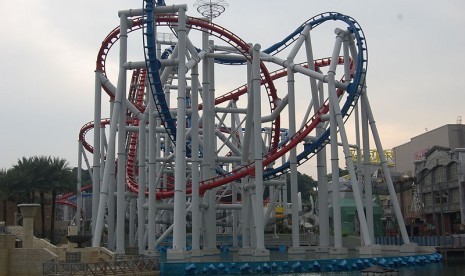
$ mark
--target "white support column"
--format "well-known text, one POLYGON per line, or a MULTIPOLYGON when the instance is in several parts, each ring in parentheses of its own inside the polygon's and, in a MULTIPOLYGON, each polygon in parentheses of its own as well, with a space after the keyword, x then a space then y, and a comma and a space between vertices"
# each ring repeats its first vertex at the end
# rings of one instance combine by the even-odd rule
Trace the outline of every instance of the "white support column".
MULTIPOLYGON (((127 136, 126 129, 126 106, 122 103, 120 106, 118 129, 118 143, 117 164, 116 187, 116 231, 116 253, 125 253, 125 224, 126 210, 125 206, 127 206, 125 198, 126 184, 126 166, 127 162, 126 147, 127 136)), ((121 90, 122 99, 126 99, 127 81, 127 72, 122 66, 127 62, 127 45, 121 45, 120 48, 124 50, 120 52, 121 71, 118 80, 117 90, 121 90)), ((121 14, 122 20, 126 21, 128 19, 121 14)), ((122 25, 122 28, 127 26, 122 25)), ((126 40, 119 40, 124 42, 126 40)), ((110 196, 114 196, 111 193, 110 196)), ((127 37, 126 42, 127 44, 127 37)))
MULTIPOLYGON (((239 210, 232 210, 232 249, 233 251, 237 251, 239 247, 238 238, 238 231, 239 227, 238 226, 239 210)), ((240 121, 238 117, 238 116, 237 112, 236 114, 232 114, 231 119, 232 137, 237 136, 242 137, 238 134, 241 133, 239 123, 240 125, 240 121)), ((238 191, 237 186, 233 185, 231 190, 232 196, 232 204, 237 204, 238 200, 237 195, 238 195, 238 191)), ((234 139, 234 143, 236 147, 240 147, 239 146, 240 137, 238 141, 238 139, 234 139)), ((236 108, 236 101, 233 101, 232 106, 232 107, 236 108)))
POLYGON ((337 65, 337 61, 342 41, 342 37, 338 34, 332 56, 330 67, 328 71, 328 88, 330 111, 329 109, 330 119, 330 137, 331 159, 332 183, 332 197, 333 217, 334 247, 330 248, 330 254, 343 254, 348 252, 342 246, 341 218, 340 203, 339 163, 338 144, 338 125, 336 116, 340 115, 339 110, 335 106, 339 107, 339 103, 337 99, 337 93, 335 85, 335 72, 337 65))
MULTIPOLYGON (((204 59, 203 68, 204 72, 203 81, 204 85, 202 90, 203 94, 204 107, 203 108, 203 135, 204 141, 203 164, 202 169, 203 171, 203 180, 212 178, 216 176, 216 168, 215 155, 216 151, 215 128, 215 116, 214 105, 215 93, 214 60, 213 58, 204 59)), ((219 251, 216 246, 217 235, 216 226, 216 194, 217 188, 205 192, 204 199, 207 203, 208 207, 204 211, 205 233, 203 239, 205 244, 204 249, 204 254, 217 254, 219 251)), ((205 50, 209 47, 213 48, 213 41, 208 41, 208 35, 204 35, 203 46, 205 50)))
POLYGON ((129 207, 129 237, 128 242, 130 247, 134 247, 135 243, 135 236, 136 210, 136 198, 130 198, 129 207))
POLYGON ((365 100, 362 96, 360 100, 361 114, 362 134, 363 148, 363 177, 365 188, 365 194, 366 212, 368 228, 371 240, 373 241, 375 240, 374 231, 373 205, 372 196, 372 177, 370 151, 370 144, 369 131, 368 118, 366 110, 366 104, 365 100))
MULTIPOLYGON (((337 124, 339 131, 344 153, 346 164, 350 175, 352 188, 361 230, 361 236, 365 245, 371 245, 369 234, 361 198, 360 191, 357 181, 354 167, 350 153, 349 145, 345 128, 339 104, 333 104, 331 107, 336 116, 337 124)), ((337 103, 338 101, 335 86, 335 78, 334 80, 335 71, 343 37, 346 33, 340 29, 336 29, 336 34, 337 34, 335 46, 332 57, 328 75, 328 87, 333 91, 329 91, 329 95, 331 103, 337 103)))
MULTIPOLYGON (((337 134, 338 136, 336 115, 334 105, 339 105, 338 100, 334 101, 334 97, 329 97, 330 111, 330 139, 331 157, 332 195, 333 220, 334 242, 334 247, 330 249, 330 253, 334 254, 338 254, 345 253, 342 245, 341 218, 340 202, 339 164, 338 143, 337 134)), ((336 93, 336 89, 333 85, 335 71, 328 71, 328 93, 336 93)))
MULTIPOLYGON (((146 132, 147 124, 147 114, 150 108, 146 107, 146 111, 143 117, 139 122, 138 143, 138 185, 137 212, 137 221, 138 225, 137 232, 138 239, 137 237, 139 251, 140 253, 145 251, 146 249, 144 241, 144 236, 146 228, 146 213, 144 208, 145 200, 146 178, 146 168, 147 130, 146 132)), ((148 94, 148 98, 153 96, 148 94)))
MULTIPOLYGON (((237 251, 239 246, 238 239, 238 235, 237 233, 239 228, 238 227, 238 222, 239 210, 232 210, 232 249, 233 251, 237 251)), ((232 204, 237 204, 237 197, 238 193, 235 187, 233 187, 232 192, 232 204)))
POLYGON ((186 28, 185 24, 186 18, 185 14, 187 7, 179 8, 178 15, 178 27, 177 31, 178 35, 178 86, 177 109, 177 125, 176 134, 175 157, 175 171, 174 210, 173 243, 173 248, 168 250, 167 255, 167 259, 184 259, 186 257, 186 72, 186 68, 185 64, 186 56, 186 28))
POLYGON ((93 150, 92 179, 92 227, 93 241, 95 238, 95 229, 97 218, 98 208, 99 204, 100 184, 101 179, 100 176, 100 164, 101 158, 100 153, 101 149, 100 145, 101 139, 100 135, 101 129, 100 130, 101 114, 101 84, 100 79, 97 71, 95 74, 95 86, 94 109, 94 121, 93 150))
POLYGON ((361 96, 365 99, 366 106, 366 110, 368 117, 369 123, 372 133, 373 138, 380 158, 380 164, 382 168, 393 206, 403 241, 404 245, 404 250, 409 252, 413 252, 417 250, 416 245, 411 243, 409 239, 405 224, 399 204, 397 200, 397 196, 390 173, 387 162, 386 158, 380 139, 379 134, 377 129, 372 111, 365 91, 364 90, 361 96))
POLYGON ((76 213, 75 217, 76 221, 76 228, 78 229, 78 233, 81 233, 81 221, 82 199, 82 195, 81 191, 82 185, 82 163, 83 147, 82 142, 80 139, 78 142, 78 157, 77 178, 76 199, 76 213))
POLYGON ((191 85, 192 113, 191 117, 192 123, 191 133, 192 149, 192 203, 191 207, 192 217, 192 255, 194 256, 201 255, 200 250, 201 220, 200 222, 200 199, 199 190, 200 172, 199 143, 199 115, 198 111, 199 97, 199 90, 198 92, 199 81, 198 66, 193 66, 191 73, 192 80, 191 85))
MULTIPOLYGON (((148 174, 148 184, 149 188, 148 205, 148 223, 147 228, 148 244, 147 253, 150 255, 156 255, 155 245, 156 239, 155 235, 156 233, 155 225, 156 211, 155 209, 156 205, 156 176, 157 172, 156 167, 156 150, 158 142, 156 138, 156 131, 157 121, 154 115, 156 108, 153 96, 151 94, 149 97, 149 102, 148 106, 149 110, 149 134, 148 145, 149 151, 148 174)), ((155 89, 153 86, 151 89, 155 89)), ((166 143, 164 147, 167 147, 166 143)))
POLYGON ((257 243, 253 255, 256 256, 269 256, 269 251, 265 249, 264 238, 263 207, 263 194, 264 190, 263 183, 263 154, 261 130, 261 99, 260 88, 261 84, 260 71, 260 45, 256 44, 253 48, 252 77, 253 90, 252 91, 254 99, 254 112, 253 116, 254 120, 254 125, 253 129, 254 133, 254 152, 255 174, 255 206, 253 206, 256 238, 257 243))
MULTIPOLYGON (((318 252, 328 252, 329 246, 329 222, 328 199, 327 177, 326 164, 326 146, 318 152, 316 157, 317 161, 318 198, 319 222, 319 244, 316 250, 318 252)), ((319 92, 319 88, 317 84, 317 80, 313 77, 309 77, 312 97, 313 101, 313 109, 316 114, 320 107, 324 102, 324 97, 320 97, 319 92)), ((308 67, 309 70, 315 71, 313 53, 310 32, 303 34, 306 35, 305 44, 308 67)), ((316 137, 320 137, 324 132, 324 123, 320 122, 316 128, 316 137)), ((322 95, 324 91, 320 91, 322 95)))
MULTIPOLYGON (((241 166, 246 166, 249 162, 252 134, 254 113, 254 96, 252 92, 252 63, 249 61, 247 61, 247 85, 250 89, 248 89, 247 98, 247 105, 248 115, 245 119, 245 127, 244 134, 242 142, 242 147, 241 166)), ((248 188, 249 184, 249 175, 241 179, 241 183, 242 191, 241 195, 242 201, 242 209, 241 213, 242 221, 242 246, 239 251, 239 255, 248 255, 252 254, 251 243, 251 232, 250 227, 251 215, 252 215, 249 211, 251 207, 250 192, 248 188)))
POLYGON ((251 212, 249 211, 251 206, 250 205, 250 193, 246 187, 248 187, 249 181, 248 182, 249 177, 245 177, 241 179, 241 183, 242 191, 241 190, 242 206, 241 214, 242 222, 242 246, 239 250, 239 255, 252 255, 252 249, 250 248, 251 242, 250 244, 251 239, 250 234, 250 218, 251 212))
MULTIPOLYGON (((289 160, 290 166, 291 199, 291 206, 292 228, 292 247, 289 251, 289 253, 298 254, 303 254, 305 251, 300 247, 299 232, 299 209, 298 194, 297 171, 297 157, 296 148, 294 147, 290 152, 289 160)), ((296 110, 295 87, 294 72, 292 68, 293 64, 293 58, 288 56, 287 63, 288 61, 287 74, 288 99, 289 117, 289 136, 292 137, 296 132, 296 117, 295 119, 296 110)))
POLYGON ((116 173, 112 172, 110 177, 110 181, 108 190, 107 207, 107 221, 106 225, 108 230, 107 233, 107 244, 108 249, 113 250, 111 251, 115 250, 115 244, 116 240, 115 232, 116 204, 116 187, 115 174, 116 173))
MULTIPOLYGON (((95 222, 96 226, 93 239, 92 246, 96 247, 100 246, 102 233, 103 233, 105 212, 108 195, 109 185, 112 183, 111 174, 114 170, 115 153, 116 135, 118 130, 117 126, 120 118, 120 113, 125 91, 118 89, 115 98, 114 107, 111 114, 110 125, 110 129, 108 151, 106 157, 106 165, 104 171, 102 186, 100 192, 100 196, 97 216, 95 222)), ((120 18, 120 60, 119 75, 118 79, 121 81, 126 78, 126 71, 124 67, 126 60, 125 58, 127 49, 127 19, 125 15, 121 13, 120 18), (124 60, 121 60, 122 56, 124 60)))

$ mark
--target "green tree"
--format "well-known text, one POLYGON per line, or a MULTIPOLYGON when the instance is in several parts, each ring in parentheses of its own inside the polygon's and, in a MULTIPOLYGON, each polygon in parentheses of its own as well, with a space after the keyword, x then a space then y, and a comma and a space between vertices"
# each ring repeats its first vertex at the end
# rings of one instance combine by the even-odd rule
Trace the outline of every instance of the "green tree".
POLYGON ((12 181, 13 177, 13 173, 12 169, 1 169, 0 172, 0 198, 2 202, 3 209, 2 220, 6 223, 8 222, 7 218, 8 214, 7 210, 8 202, 11 201, 15 200, 15 195, 16 193, 14 189, 14 182, 12 181))
MULTIPOLYGON (((316 181, 310 176, 297 172, 298 191, 301 192, 301 196, 303 204, 304 203, 308 203, 310 200, 310 193, 312 189, 318 185, 317 181, 316 181)), ((291 196, 291 194, 290 175, 288 174, 286 178, 287 180, 288 202, 290 202, 291 196)))
POLYGON ((37 187, 34 182, 34 166, 32 158, 21 157, 23 158, 17 160, 19 161, 14 165, 12 169, 12 178, 11 180, 18 194, 18 201, 21 203, 35 203, 35 193, 37 187))
POLYGON ((50 191, 51 187, 49 183, 49 170, 51 161, 51 157, 41 156, 35 156, 31 158, 33 168, 34 182, 34 187, 39 191, 40 201, 41 209, 40 207, 41 221, 41 237, 44 238, 46 234, 45 233, 45 194, 50 191))
MULTIPOLYGON (((349 172, 347 168, 343 169, 339 168, 339 177, 342 177, 349 174, 349 172)), ((327 179, 329 183, 332 179, 332 175, 330 172, 328 175, 327 173, 327 179)))
POLYGON ((69 167, 68 162, 64 159, 56 158, 52 158, 50 161, 49 179, 49 183, 51 188, 52 198, 51 222, 50 229, 50 241, 54 242, 55 219, 56 213, 56 201, 58 193, 62 193, 69 192, 75 190, 76 181, 76 177, 73 173, 71 168, 69 167))
POLYGON ((38 191, 40 195, 42 230, 42 236, 45 237, 45 195, 50 192, 52 196, 50 235, 50 241, 54 242, 54 235, 56 208, 56 200, 58 193, 67 192, 74 190, 76 179, 66 160, 56 157, 40 156, 28 157, 24 157, 18 160, 18 163, 13 166, 13 176, 11 180, 17 192, 21 195, 20 199, 28 203, 35 203, 35 195, 38 191))
POLYGON ((51 157, 41 156, 27 157, 18 160, 17 164, 13 166, 14 173, 14 182, 16 182, 16 188, 23 196, 23 200, 29 203, 35 203, 36 192, 39 192, 41 209, 40 208, 41 222, 41 237, 45 237, 45 194, 49 191, 48 180, 49 175, 48 172, 51 161, 51 157))

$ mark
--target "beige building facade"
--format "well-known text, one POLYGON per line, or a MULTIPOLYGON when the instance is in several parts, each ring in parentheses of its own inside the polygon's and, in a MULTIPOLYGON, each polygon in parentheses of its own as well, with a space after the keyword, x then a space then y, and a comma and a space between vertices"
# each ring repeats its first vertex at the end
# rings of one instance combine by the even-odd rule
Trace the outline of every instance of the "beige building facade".
MULTIPOLYGON (((465 177, 465 125, 459 124, 449 124, 424 133, 412 138, 409 142, 394 148, 394 172, 414 178, 421 206, 421 214, 425 221, 429 234, 436 235, 444 235, 462 232, 465 221, 465 197, 464 193, 465 177)), ((400 196, 406 195, 400 192, 400 196)))

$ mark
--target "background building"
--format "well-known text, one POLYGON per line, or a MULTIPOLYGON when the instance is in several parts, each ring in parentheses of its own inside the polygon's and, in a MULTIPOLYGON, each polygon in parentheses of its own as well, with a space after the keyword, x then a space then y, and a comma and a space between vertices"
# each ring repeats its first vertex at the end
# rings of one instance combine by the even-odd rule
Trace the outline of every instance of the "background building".
POLYGON ((394 171, 410 176, 415 176, 415 168, 414 161, 420 160, 424 159, 426 153, 435 146, 439 146, 451 149, 461 148, 465 148, 465 125, 459 124, 449 124, 424 133, 412 138, 409 142, 393 148, 394 156, 394 171))
POLYGON ((423 234, 440 235, 457 233, 463 230, 463 226, 465 222, 465 197, 464 193, 465 165, 465 125, 459 124, 449 124, 427 132, 412 138, 409 142, 394 148, 394 172, 402 177, 398 179, 416 179, 412 189, 406 189, 397 185, 398 197, 403 199, 403 212, 408 224, 421 224, 423 234), (423 221, 417 221, 419 217, 423 221))
POLYGON ((436 146, 432 148, 426 153, 424 158, 415 162, 417 181, 422 202, 424 218, 430 232, 437 235, 445 235, 459 232, 463 230, 465 210, 464 195, 464 167, 465 149, 461 148, 451 150, 448 148, 436 146))

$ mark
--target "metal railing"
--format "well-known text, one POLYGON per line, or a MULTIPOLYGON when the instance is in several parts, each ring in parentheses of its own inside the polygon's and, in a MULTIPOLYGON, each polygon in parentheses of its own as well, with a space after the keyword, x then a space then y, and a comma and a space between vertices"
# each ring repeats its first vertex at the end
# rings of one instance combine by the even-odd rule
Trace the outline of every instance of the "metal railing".
POLYGON ((65 276, 78 275, 128 275, 141 273, 159 271, 159 266, 158 259, 154 257, 141 255, 125 259, 119 259, 112 262, 85 263, 75 262, 59 262, 56 260, 51 260, 43 263, 43 275, 61 275, 65 276))
MULTIPOLYGON (((410 237, 410 241, 419 245, 420 246, 444 246, 461 247, 465 247, 465 235, 461 234, 460 235, 442 236, 422 236, 410 237)), ((376 243, 383 245, 402 245, 403 243, 401 236, 388 236, 386 237, 376 237, 376 243)))

